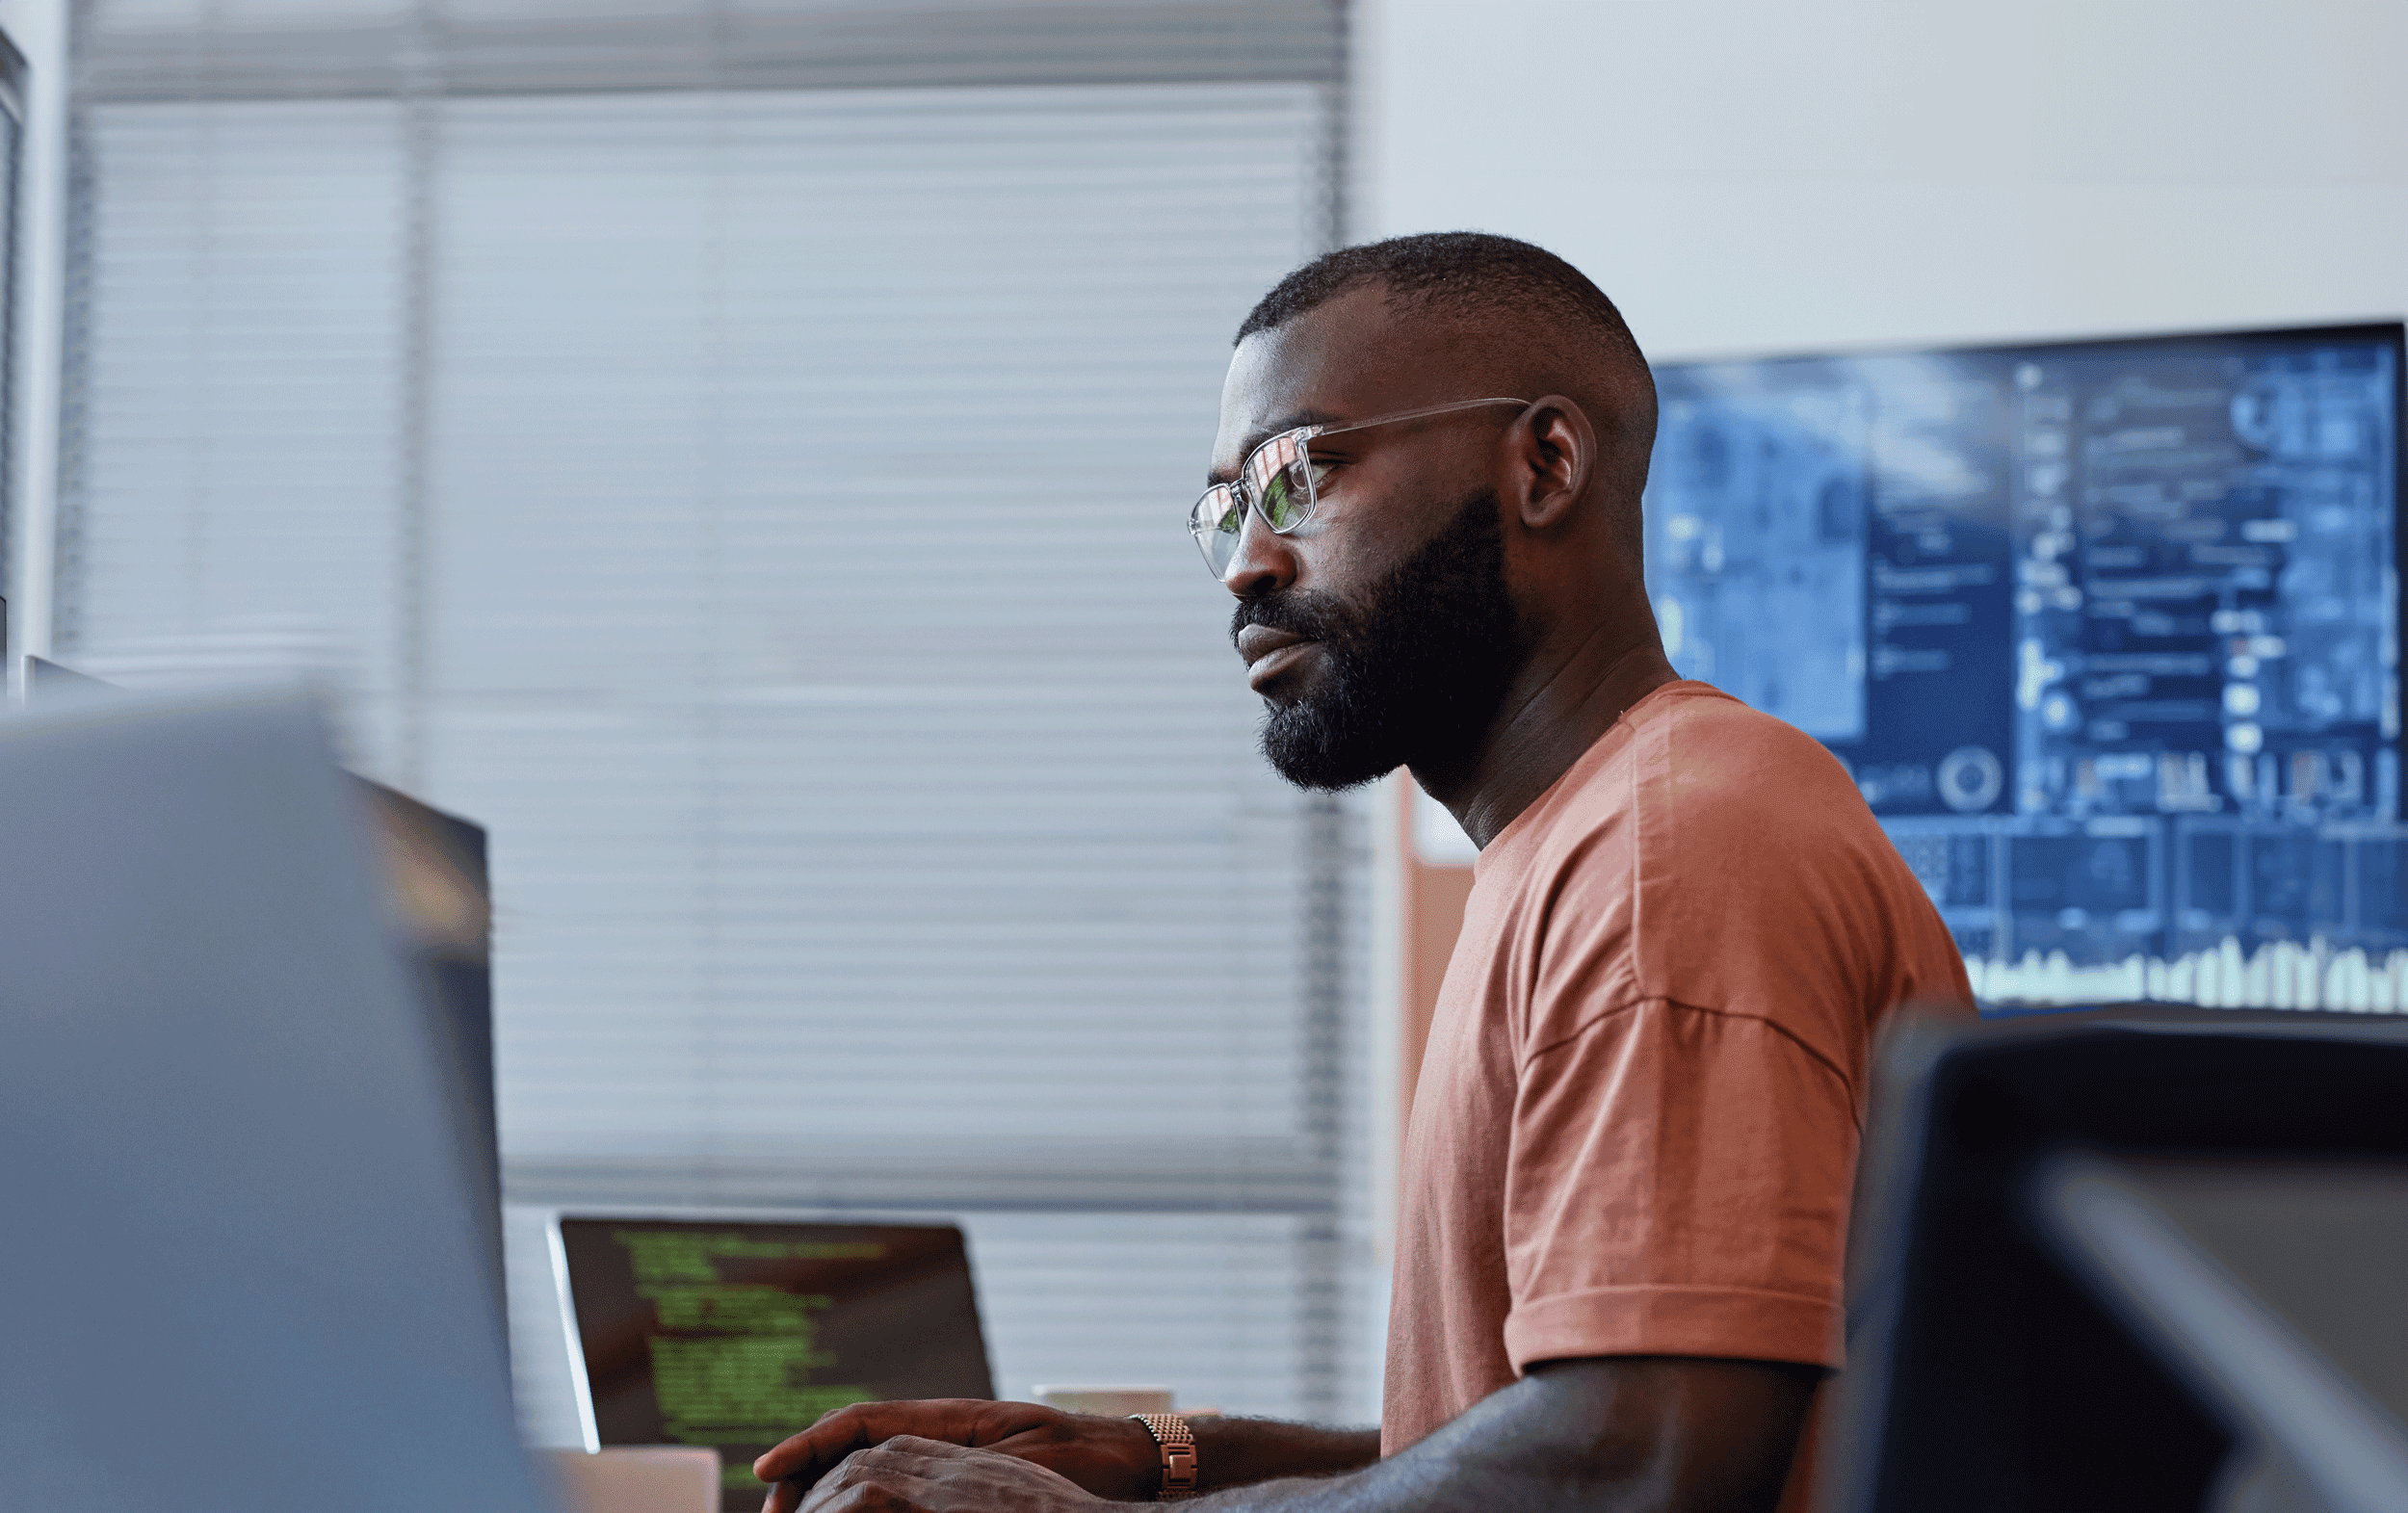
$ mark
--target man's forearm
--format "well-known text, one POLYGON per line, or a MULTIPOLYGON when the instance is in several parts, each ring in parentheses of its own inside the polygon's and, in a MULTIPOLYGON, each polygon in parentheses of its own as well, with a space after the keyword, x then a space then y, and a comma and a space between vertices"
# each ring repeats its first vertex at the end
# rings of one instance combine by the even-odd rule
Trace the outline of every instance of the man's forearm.
MULTIPOLYGON (((1464 1508, 1516 1509, 1518 1513, 1772 1513, 1820 1369, 1771 1363, 1664 1358, 1595 1358, 1541 1363, 1406 1450, 1381 1460, 1375 1434, 1255 1420, 1192 1420, 1205 1513, 1455 1513, 1464 1508)), ((833 1413, 761 1457, 755 1472, 777 1482, 766 1505, 773 1513, 878 1507, 939 1513, 988 1513, 998 1507, 1080 1513, 1139 1509, 1160 1484, 1158 1449, 1145 1426, 1128 1420, 1066 1414, 1038 1405, 966 1399, 857 1405, 833 1413)))
POLYGON ((1554 1477, 1531 1466, 1492 1467, 1426 1451, 1373 1464, 1319 1470, 1294 1468, 1268 1478, 1251 1478, 1226 1486, 1206 1479, 1207 1495, 1184 1505, 1202 1513, 1436 1513, 1469 1507, 1509 1508, 1531 1513, 1587 1506, 1598 1489, 1584 1476, 1554 1477))
POLYGON ((1818 1373, 1810 1369, 1734 1363, 1624 1361, 1559 1363, 1495 1394, 1419 1445, 1352 1474, 1283 1478, 1216 1493, 1193 1503, 1199 1513, 1447 1513, 1467 1507, 1553 1513, 1768 1513, 1777 1501, 1818 1373))
POLYGON ((1281 1478, 1326 1477, 1367 1467, 1379 1459, 1380 1436, 1376 1429, 1342 1429, 1268 1420, 1201 1418, 1188 1421, 1195 1437, 1199 1488, 1208 1492, 1254 1485, 1281 1478))
POLYGON ((1638 1475, 1600 1479, 1585 1467, 1486 1463, 1468 1456, 1409 1453, 1347 1474, 1282 1477, 1218 1491, 1183 1505, 1204 1513, 1453 1513, 1465 1508, 1509 1509, 1524 1513, 1661 1513, 1670 1506, 1638 1475))

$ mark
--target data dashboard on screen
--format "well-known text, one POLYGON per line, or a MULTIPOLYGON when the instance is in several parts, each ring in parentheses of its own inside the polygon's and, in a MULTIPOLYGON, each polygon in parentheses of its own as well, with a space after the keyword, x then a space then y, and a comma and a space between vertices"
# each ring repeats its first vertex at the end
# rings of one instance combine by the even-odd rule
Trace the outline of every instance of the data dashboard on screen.
POLYGON ((1840 758, 1948 920, 1985 999, 2043 1003, 2126 998, 2266 1006, 2408 1009, 2408 909, 2400 807, 2401 326, 2377 326, 1659 366, 1661 425, 1646 497, 1649 589, 1673 665, 1814 734, 1840 758))

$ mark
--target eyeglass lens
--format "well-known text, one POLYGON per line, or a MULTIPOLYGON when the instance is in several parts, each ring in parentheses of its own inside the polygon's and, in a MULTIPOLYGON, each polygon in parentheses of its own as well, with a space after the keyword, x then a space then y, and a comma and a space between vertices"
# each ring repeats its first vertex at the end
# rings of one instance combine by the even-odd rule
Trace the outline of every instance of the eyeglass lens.
POLYGON ((1271 529, 1284 533, 1303 523, 1312 511, 1315 498, 1306 435, 1293 431, 1270 439, 1247 457, 1237 483, 1211 489, 1197 504, 1191 527, 1215 576, 1224 574, 1243 535, 1246 500, 1251 499, 1271 529))

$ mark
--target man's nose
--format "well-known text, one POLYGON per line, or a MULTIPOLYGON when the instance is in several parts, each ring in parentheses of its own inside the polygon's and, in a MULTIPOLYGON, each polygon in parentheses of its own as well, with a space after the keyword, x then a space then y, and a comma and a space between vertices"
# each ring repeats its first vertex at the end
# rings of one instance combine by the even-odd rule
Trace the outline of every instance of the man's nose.
POLYGON ((1225 587, 1238 598, 1256 598, 1283 590, 1295 584, 1298 565, 1294 541, 1272 531, 1258 511, 1249 508, 1243 518, 1238 545, 1221 577, 1225 587))

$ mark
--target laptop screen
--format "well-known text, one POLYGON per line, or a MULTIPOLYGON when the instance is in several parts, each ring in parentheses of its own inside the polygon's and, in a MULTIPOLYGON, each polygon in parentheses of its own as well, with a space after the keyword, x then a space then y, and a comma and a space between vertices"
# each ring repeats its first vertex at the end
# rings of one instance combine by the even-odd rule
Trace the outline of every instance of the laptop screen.
POLYGON ((720 1451, 724 1509, 756 1509, 764 1492, 747 1468, 758 1455, 833 1408, 858 1401, 926 1397, 990 1397, 992 1386, 961 1230, 952 1225, 921 1226, 563 1218, 560 1229, 594 1427, 601 1445, 705 1444, 720 1451))

